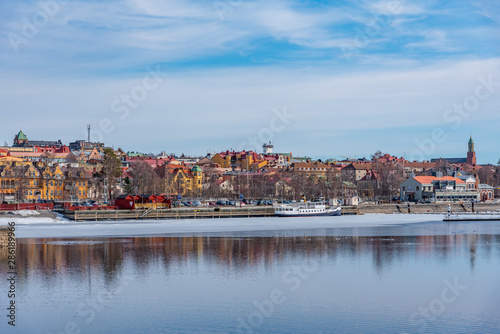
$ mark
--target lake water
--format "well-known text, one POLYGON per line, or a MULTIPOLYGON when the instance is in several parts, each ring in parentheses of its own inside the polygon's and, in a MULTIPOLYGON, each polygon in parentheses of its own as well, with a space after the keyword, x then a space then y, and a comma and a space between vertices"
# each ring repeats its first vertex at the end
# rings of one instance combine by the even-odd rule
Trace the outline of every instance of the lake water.
POLYGON ((7 325, 8 287, 7 262, 0 260, 0 298, 1 314, 0 333, 291 333, 500 333, 500 222, 449 224, 442 221, 389 226, 285 231, 178 234, 174 235, 74 238, 20 238, 17 245, 16 328, 7 325))

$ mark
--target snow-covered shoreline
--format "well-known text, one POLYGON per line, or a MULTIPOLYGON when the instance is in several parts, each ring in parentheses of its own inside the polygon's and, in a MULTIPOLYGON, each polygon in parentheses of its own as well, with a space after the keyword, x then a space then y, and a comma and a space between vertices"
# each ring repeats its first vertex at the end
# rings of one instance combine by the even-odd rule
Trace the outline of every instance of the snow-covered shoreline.
POLYGON ((282 234, 286 232, 296 235, 303 235, 306 230, 307 234, 316 235, 332 229, 369 229, 399 225, 426 223, 442 223, 443 215, 435 214, 396 215, 392 214, 368 214, 355 216, 325 217, 280 218, 276 217, 258 218, 206 219, 160 220, 81 222, 75 222, 59 217, 54 218, 46 217, 0 217, 0 225, 5 225, 9 222, 16 222, 16 237, 23 238, 52 237, 56 238, 73 237, 96 237, 162 235, 166 234, 171 235, 180 234, 184 235, 203 234, 249 234, 258 235, 263 234, 267 235, 282 234))

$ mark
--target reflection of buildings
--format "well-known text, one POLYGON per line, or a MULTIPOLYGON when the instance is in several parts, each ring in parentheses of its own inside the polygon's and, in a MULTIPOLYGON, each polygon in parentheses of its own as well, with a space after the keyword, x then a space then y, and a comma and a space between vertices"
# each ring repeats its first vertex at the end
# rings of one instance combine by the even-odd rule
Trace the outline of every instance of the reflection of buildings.
POLYGON ((361 256, 371 256, 376 270, 381 271, 393 263, 424 258, 440 258, 457 257, 457 250, 465 256, 469 257, 473 268, 476 253, 481 246, 486 254, 493 253, 500 242, 500 235, 464 235, 428 236, 355 237, 324 236, 320 237, 309 236, 293 237, 242 237, 238 238, 226 237, 151 237, 96 239, 18 239, 17 254, 17 270, 20 277, 36 274, 53 279, 60 275, 70 275, 72 279, 87 280, 89 267, 92 273, 104 276, 107 280, 112 281, 121 274, 126 264, 135 267, 134 272, 139 272, 157 264, 162 263, 168 273, 199 263, 222 272, 235 273, 279 266, 294 259, 322 258, 328 263, 340 257, 351 259, 356 262, 361 256))

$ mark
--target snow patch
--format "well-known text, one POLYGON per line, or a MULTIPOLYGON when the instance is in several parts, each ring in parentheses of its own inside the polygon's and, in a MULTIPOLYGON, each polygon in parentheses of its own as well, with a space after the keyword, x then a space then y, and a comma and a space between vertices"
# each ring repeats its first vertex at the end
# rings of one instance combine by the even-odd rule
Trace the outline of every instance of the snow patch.
POLYGON ((11 211, 8 213, 12 214, 17 215, 24 217, 35 216, 41 214, 37 211, 33 210, 19 210, 15 211, 11 211))

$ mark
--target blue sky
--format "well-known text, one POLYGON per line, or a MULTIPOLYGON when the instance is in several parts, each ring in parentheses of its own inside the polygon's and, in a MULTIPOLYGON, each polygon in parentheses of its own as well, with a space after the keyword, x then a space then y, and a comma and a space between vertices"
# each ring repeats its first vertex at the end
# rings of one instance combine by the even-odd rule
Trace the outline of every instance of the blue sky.
POLYGON ((171 1, 149 0, 113 1, 60 1, 0 1, 0 40, 1 106, 0 141, 10 143, 20 127, 32 139, 60 139, 66 142, 85 138, 86 123, 92 124, 94 138, 112 146, 135 151, 198 154, 235 148, 256 149, 257 143, 271 139, 277 151, 320 157, 368 156, 378 150, 413 159, 465 156, 468 137, 474 136, 479 163, 496 163, 500 157, 498 148, 500 117, 500 5, 497 1, 252 1, 171 1), (290 115, 283 121, 278 115, 290 115))

